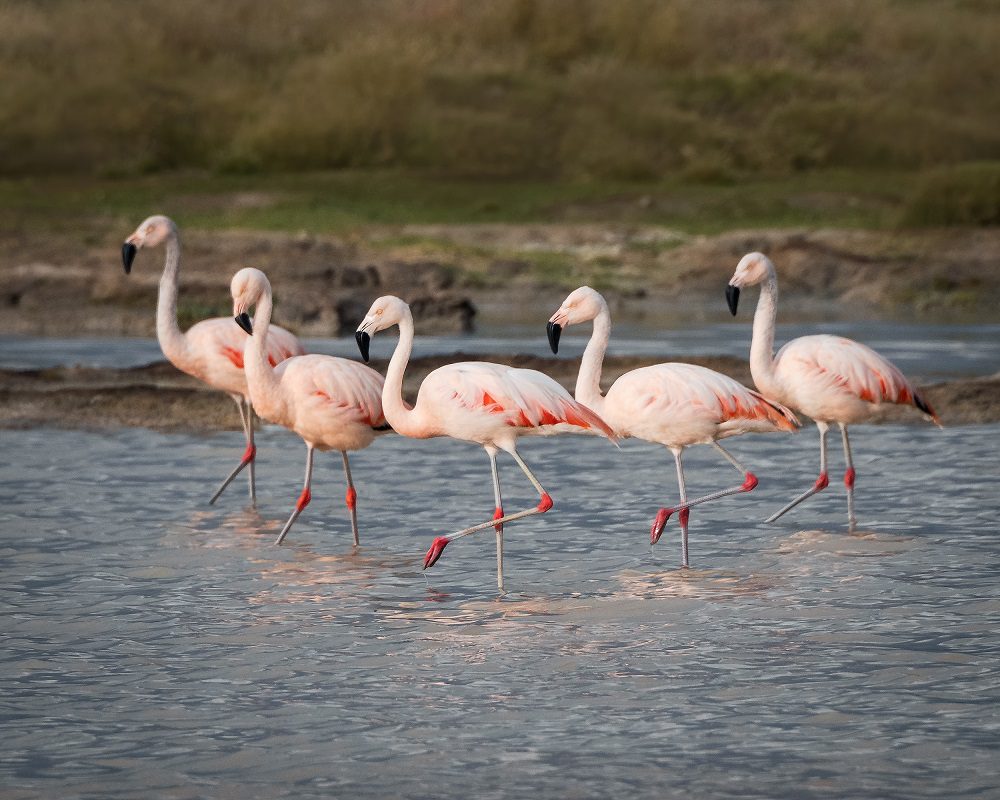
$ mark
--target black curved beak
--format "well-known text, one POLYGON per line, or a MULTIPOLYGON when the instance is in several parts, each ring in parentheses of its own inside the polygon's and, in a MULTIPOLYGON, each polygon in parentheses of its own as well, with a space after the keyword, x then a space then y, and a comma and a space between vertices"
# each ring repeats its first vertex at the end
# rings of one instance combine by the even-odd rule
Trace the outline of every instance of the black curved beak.
POLYGON ((740 290, 738 287, 729 284, 726 289, 726 298, 729 309, 734 317, 737 313, 740 290))
POLYGON ((547 336, 551 349, 554 354, 558 354, 558 346, 562 328, 559 324, 550 321, 547 325, 547 336))
POLYGON ((236 322, 247 334, 252 335, 253 333, 252 322, 250 317, 245 311, 234 318, 236 322))
POLYGON ((355 337, 363 360, 367 363, 369 359, 370 336, 367 332, 361 331, 357 331, 355 337))
POLYGON ((122 246, 122 259, 124 270, 126 275, 130 274, 132 264, 138 249, 133 243, 125 242, 122 246))

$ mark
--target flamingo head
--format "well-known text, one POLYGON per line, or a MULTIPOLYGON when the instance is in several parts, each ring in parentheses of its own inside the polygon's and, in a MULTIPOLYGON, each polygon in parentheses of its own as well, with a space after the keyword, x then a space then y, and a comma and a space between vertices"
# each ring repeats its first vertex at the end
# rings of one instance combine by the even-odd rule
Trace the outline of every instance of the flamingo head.
POLYGON ((736 316, 741 288, 758 284, 776 273, 773 263, 767 256, 758 252, 752 252, 742 257, 727 287, 726 294, 727 303, 732 314, 736 316))
POLYGON ((398 324, 407 318, 412 319, 409 307, 404 301, 395 296, 388 295, 376 299, 356 331, 356 340, 363 359, 367 362, 369 358, 369 351, 371 335, 377 332, 398 324))
POLYGON ((256 306, 261 296, 272 291, 268 278, 262 271, 254 268, 245 268, 238 271, 234 276, 231 282, 231 292, 233 300, 233 314, 238 325, 248 334, 253 335, 252 322, 248 312, 249 308, 256 306))
POLYGON ((595 319, 601 312, 607 310, 607 304, 602 295, 595 290, 587 286, 582 286, 573 291, 563 302, 557 311, 551 316, 547 326, 547 336, 553 353, 558 353, 558 346, 562 329, 570 325, 584 322, 595 319))
POLYGON ((133 234, 126 239, 122 246, 122 259, 125 273, 129 275, 136 253, 143 247, 155 247, 171 236, 176 236, 176 226, 170 218, 160 215, 155 215, 148 218, 139 225, 133 234))

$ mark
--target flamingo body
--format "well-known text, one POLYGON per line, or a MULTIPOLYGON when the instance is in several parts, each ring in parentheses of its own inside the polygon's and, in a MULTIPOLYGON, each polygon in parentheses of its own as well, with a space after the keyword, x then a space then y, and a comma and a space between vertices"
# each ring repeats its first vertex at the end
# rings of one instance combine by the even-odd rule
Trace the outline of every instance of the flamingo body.
POLYGON ((869 420, 883 403, 913 405, 938 425, 940 420, 933 408, 897 367, 869 347, 844 337, 829 335, 807 335, 790 341, 773 355, 778 291, 776 270, 771 260, 761 253, 749 253, 741 259, 727 289, 727 299, 732 314, 736 314, 741 288, 761 284, 761 290, 755 314, 750 356, 750 365, 755 384, 761 392, 811 417, 820 431, 820 473, 813 485, 769 518, 767 522, 774 521, 803 501, 828 486, 826 435, 830 424, 836 423, 841 429, 846 465, 844 481, 847 492, 849 531, 855 528, 854 491, 856 478, 847 426, 869 420))
POLYGON ((460 362, 437 368, 425 378, 419 390, 415 408, 421 414, 425 424, 416 439, 443 435, 484 445, 488 444, 513 443, 520 435, 552 435, 580 429, 612 435, 611 429, 600 417, 578 403, 553 379, 535 370, 516 368, 489 362, 460 362))
POLYGON ((800 337, 790 341, 779 350, 774 361, 775 383, 774 397, 815 420, 838 423, 853 424, 870 419, 879 404, 888 403, 915 405, 918 392, 897 367, 866 345, 839 336, 819 334, 800 337))
POLYGON ((258 269, 244 268, 234 275, 231 286, 236 322, 249 334, 244 366, 253 407, 262 418, 290 429, 302 438, 307 448, 307 466, 303 490, 276 543, 280 544, 301 512, 310 501, 313 451, 337 450, 341 452, 347 481, 346 504, 350 512, 355 546, 359 543, 356 509, 356 494, 351 476, 347 452, 367 448, 378 433, 387 429, 381 406, 383 377, 368 367, 346 359, 319 354, 295 356, 275 365, 269 356, 272 297, 271 286, 265 274, 258 269), (253 324, 245 311, 256 305, 258 322, 253 324))
POLYGON ((593 332, 582 359, 575 393, 576 399, 598 412, 618 436, 639 438, 668 447, 675 457, 681 502, 673 507, 660 509, 651 528, 651 542, 657 542, 669 517, 678 510, 682 536, 682 567, 688 567, 688 510, 691 506, 740 492, 751 491, 757 484, 757 479, 717 443, 720 439, 751 432, 793 431, 799 425, 791 412, 725 375, 697 365, 681 363, 665 363, 632 370, 619 377, 605 394, 600 387, 603 360, 610 337, 610 313, 605 299, 592 288, 584 286, 571 293, 549 321, 549 341, 555 353, 563 326, 594 320, 593 332), (742 484, 691 500, 687 498, 681 455, 684 448, 696 444, 712 444, 744 477, 742 484))
MULTIPOLYGON (((198 322, 185 332, 180 331, 177 320, 177 305, 180 259, 180 240, 175 223, 166 216, 156 215, 148 218, 127 238, 122 248, 123 263, 126 274, 130 273, 138 249, 166 244, 166 259, 159 285, 156 325, 158 342, 165 357, 178 369, 229 395, 237 405, 247 443, 243 458, 211 498, 210 503, 214 503, 239 472, 248 467, 250 502, 255 502, 254 462, 256 454, 253 413, 244 370, 244 352, 246 338, 229 318, 214 318, 198 322)), ((291 356, 303 354, 304 350, 297 338, 287 330, 275 326, 267 352, 268 358, 273 365, 291 356)))
POLYGON ((412 314, 407 304, 395 296, 377 298, 355 334, 363 357, 367 360, 371 334, 398 324, 401 336, 389 364, 382 395, 384 416, 396 432, 415 439, 445 436, 482 445, 490 460, 496 506, 491 520, 434 540, 424 560, 425 569, 436 563, 448 542, 493 526, 497 537, 497 586, 503 591, 503 525, 508 522, 550 510, 552 499, 515 450, 518 437, 528 435, 550 435, 571 431, 596 433, 614 439, 612 429, 594 412, 577 401, 556 382, 538 371, 485 362, 459 362, 436 369, 423 380, 413 407, 402 399, 403 375, 412 350, 414 334, 412 314), (510 454, 539 494, 538 505, 509 515, 503 512, 496 456, 500 449, 510 454))
POLYGON ((354 451, 368 447, 375 438, 377 429, 386 426, 381 407, 382 376, 364 365, 342 358, 313 354, 293 357, 278 364, 274 371, 280 386, 280 403, 270 403, 268 393, 255 404, 255 410, 268 421, 287 427, 318 450, 354 451))
MULTIPOLYGON (((249 393, 244 367, 244 350, 248 339, 230 317, 203 320, 190 327, 184 335, 192 357, 175 366, 212 387, 224 391, 233 396, 248 397, 249 393)), ((266 349, 268 361, 275 366, 294 356, 303 356, 304 350, 296 337, 288 331, 278 326, 271 326, 266 349)))
POLYGON ((795 429, 794 417, 728 376, 697 365, 681 363, 665 363, 637 369, 624 374, 610 388, 604 396, 603 417, 619 436, 637 438, 674 447, 704 444, 744 433, 795 429))

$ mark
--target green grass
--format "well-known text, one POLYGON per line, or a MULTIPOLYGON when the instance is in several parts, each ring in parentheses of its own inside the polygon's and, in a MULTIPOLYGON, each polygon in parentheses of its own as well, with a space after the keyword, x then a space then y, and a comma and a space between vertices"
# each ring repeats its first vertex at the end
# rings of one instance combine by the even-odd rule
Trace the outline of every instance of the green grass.
MULTIPOLYGON (((342 234, 373 226, 559 222, 661 225, 689 233, 714 233, 735 228, 801 227, 891 228, 919 177, 907 172, 826 171, 765 178, 750 175, 729 185, 687 183, 683 181, 635 182, 475 180, 446 179, 395 170, 356 171, 222 176, 211 173, 183 173, 124 178, 47 177, 0 180, 0 225, 8 230, 64 230, 99 236, 105 231, 130 229, 151 213, 167 213, 184 229, 239 229, 342 234)), ((427 244, 440 250, 441 241, 419 234, 401 234, 386 240, 388 246, 427 244)), ((475 248, 453 246, 460 255, 475 255, 475 248)), ((651 252, 670 246, 650 242, 651 252)))

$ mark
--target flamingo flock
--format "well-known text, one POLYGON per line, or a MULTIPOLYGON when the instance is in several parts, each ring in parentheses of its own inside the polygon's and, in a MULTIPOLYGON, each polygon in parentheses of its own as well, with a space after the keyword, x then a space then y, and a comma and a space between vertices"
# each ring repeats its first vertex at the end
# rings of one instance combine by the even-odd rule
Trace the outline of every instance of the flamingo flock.
POLYGON ((820 433, 820 474, 812 485, 764 521, 770 523, 829 485, 826 436, 831 423, 840 426, 844 450, 849 532, 856 529, 854 490, 856 478, 847 426, 870 419, 881 404, 911 405, 940 426, 940 420, 931 405, 892 363, 864 345, 838 336, 814 335, 793 339, 774 354, 778 283, 774 264, 763 253, 749 253, 741 259, 725 291, 730 311, 736 316, 741 289, 761 285, 749 358, 755 391, 727 376, 693 364, 663 363, 628 371, 602 392, 602 367, 611 332, 610 308, 601 294, 586 285, 571 292, 548 321, 547 338, 554 354, 565 327, 592 321, 592 333, 581 360, 574 395, 539 371, 486 362, 456 362, 434 370, 424 379, 412 405, 403 397, 403 379, 416 335, 410 306, 389 294, 376 299, 355 332, 362 359, 367 363, 373 334, 397 326, 400 335, 384 376, 356 360, 307 354, 294 334, 271 323, 273 301, 271 284, 263 271, 241 268, 230 281, 234 318, 205 319, 182 333, 177 320, 180 243, 176 225, 166 216, 151 216, 124 241, 121 258, 127 275, 139 249, 166 244, 166 260, 160 281, 156 319, 157 337, 165 357, 181 370, 230 395, 237 404, 246 441, 244 455, 209 501, 213 504, 240 472, 248 469, 250 502, 255 503, 255 416, 294 431, 307 447, 304 485, 275 543, 280 545, 311 499, 314 451, 340 451, 346 480, 345 498, 355 546, 360 545, 357 502, 348 453, 367 449, 380 434, 391 432, 412 439, 447 437, 480 445, 489 459, 495 505, 491 518, 435 538, 424 558, 424 570, 436 564, 449 543, 492 527, 496 535, 497 588, 504 590, 504 524, 546 513, 553 507, 552 497, 516 450, 519 437, 590 433, 612 441, 633 437, 666 447, 675 458, 678 499, 659 508, 650 529, 650 544, 657 544, 671 516, 676 513, 681 533, 681 567, 689 567, 688 531, 691 507, 754 490, 759 478, 718 442, 745 433, 794 432, 799 426, 796 412, 813 419, 820 433), (686 447, 708 444, 740 475, 740 483, 689 499, 681 455, 686 447), (504 511, 497 460, 501 450, 512 458, 540 498, 535 505, 510 513, 504 511))

